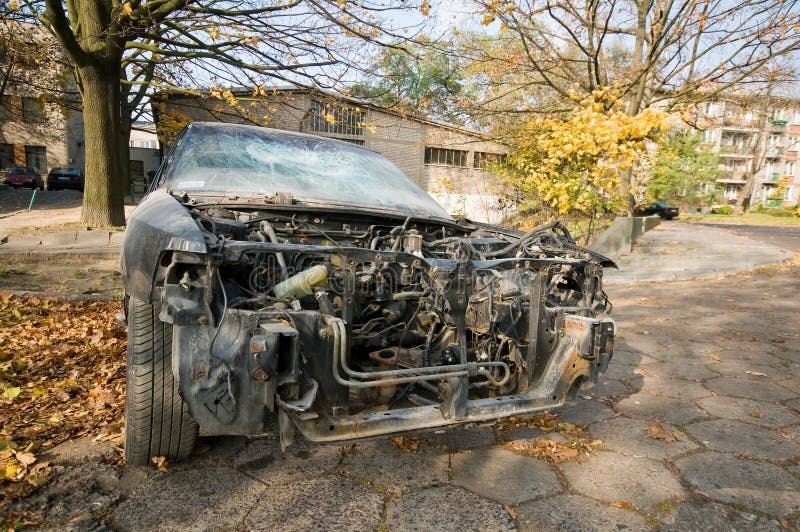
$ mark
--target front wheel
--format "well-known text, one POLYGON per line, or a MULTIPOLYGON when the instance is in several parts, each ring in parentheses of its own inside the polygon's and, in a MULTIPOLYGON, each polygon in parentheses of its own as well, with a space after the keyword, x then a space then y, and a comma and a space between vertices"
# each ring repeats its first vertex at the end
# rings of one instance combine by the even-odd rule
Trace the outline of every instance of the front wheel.
POLYGON ((125 455, 127 463, 133 465, 148 465, 154 457, 162 456, 170 460, 178 460, 188 457, 192 452, 198 433, 198 425, 191 417, 185 404, 179 394, 178 384, 173 375, 171 364, 172 338, 172 325, 159 320, 159 305, 149 304, 131 297, 128 303, 128 341, 125 431, 125 455))

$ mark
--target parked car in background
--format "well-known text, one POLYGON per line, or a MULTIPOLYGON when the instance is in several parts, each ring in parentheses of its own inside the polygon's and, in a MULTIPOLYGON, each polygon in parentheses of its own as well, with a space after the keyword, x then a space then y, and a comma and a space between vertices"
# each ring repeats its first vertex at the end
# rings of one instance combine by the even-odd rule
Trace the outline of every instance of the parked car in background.
POLYGON ((531 414, 559 406, 570 396, 598 381, 612 357, 615 327, 602 283, 603 270, 614 262, 576 244, 565 226, 553 221, 524 232, 451 218, 445 210, 382 155, 346 142, 244 125, 192 123, 178 136, 144 199, 128 219, 121 259, 129 337, 125 441, 127 464, 146 465, 159 455, 171 460, 190 456, 200 425, 208 434, 255 435, 271 431, 277 423, 282 447, 288 446, 297 432, 310 441, 334 443, 531 414))
POLYGON ((84 177, 79 168, 52 168, 46 176, 38 176, 37 185, 40 190, 51 191, 61 189, 70 189, 84 191, 84 177))
POLYGON ((37 181, 41 179, 39 172, 34 168, 26 166, 27 167, 11 167, 7 169, 3 178, 3 182, 14 188, 24 187, 35 188, 37 185, 37 181))
POLYGON ((672 219, 678 216, 679 210, 678 208, 672 207, 660 202, 653 202, 648 204, 636 207, 634 214, 642 216, 658 215, 662 218, 668 220, 672 219))

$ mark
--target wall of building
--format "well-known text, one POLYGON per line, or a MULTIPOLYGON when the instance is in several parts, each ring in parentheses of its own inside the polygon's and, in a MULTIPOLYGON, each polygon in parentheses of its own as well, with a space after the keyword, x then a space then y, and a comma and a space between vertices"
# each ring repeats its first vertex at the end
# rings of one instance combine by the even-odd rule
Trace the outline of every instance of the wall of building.
POLYGON ((51 104, 42 105, 31 95, 13 93, 2 96, 2 116, 0 116, 0 144, 5 145, 1 148, 3 154, 0 166, 35 166, 41 172, 46 173, 50 168, 58 166, 69 166, 72 154, 70 150, 70 137, 74 132, 58 107, 51 104), (36 117, 23 113, 22 108, 24 100, 28 106, 36 105, 40 110, 36 117), (37 161, 32 159, 33 148, 44 148, 44 160, 37 161), (26 157, 26 147, 28 152, 26 157))

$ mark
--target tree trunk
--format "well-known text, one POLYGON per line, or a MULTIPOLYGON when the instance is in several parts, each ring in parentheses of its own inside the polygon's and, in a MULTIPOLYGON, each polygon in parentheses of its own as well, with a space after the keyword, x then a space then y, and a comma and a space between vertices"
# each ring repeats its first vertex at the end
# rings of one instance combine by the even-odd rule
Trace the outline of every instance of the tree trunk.
POLYGON ((85 132, 86 170, 85 190, 81 215, 81 222, 91 226, 124 226, 125 218, 123 197, 119 181, 120 171, 120 96, 119 69, 94 65, 80 68, 83 103, 83 117, 85 132))

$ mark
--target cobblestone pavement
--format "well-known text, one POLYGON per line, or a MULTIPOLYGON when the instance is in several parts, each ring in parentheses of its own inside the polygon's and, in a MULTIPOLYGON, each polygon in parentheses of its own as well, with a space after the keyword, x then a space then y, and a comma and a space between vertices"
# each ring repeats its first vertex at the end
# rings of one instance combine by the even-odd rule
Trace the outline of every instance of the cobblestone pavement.
MULTIPOLYGON (((70 504, 70 493, 83 493, 80 505, 93 507, 91 519, 74 518, 71 527, 92 528, 101 514, 114 529, 379 530, 800 530, 800 301, 800 267, 796 264, 715 280, 612 286, 609 291, 619 329, 615 358, 600 384, 557 411, 560 420, 583 426, 603 445, 596 451, 558 465, 500 447, 495 426, 475 426, 427 434, 417 452, 406 452, 385 439, 346 447, 298 444, 282 455, 276 437, 205 439, 211 450, 184 464, 171 464, 169 475, 151 468, 92 471, 90 492, 78 490, 85 481, 78 465, 41 491, 39 505, 70 504), (648 428, 655 421, 678 439, 649 437, 648 428)), ((527 429, 512 431, 511 440, 537 437, 558 439, 559 435, 527 429)), ((85 460, 85 450, 72 450, 73 464, 85 460)), ((69 462, 70 451, 62 448, 61 462, 69 462)))

